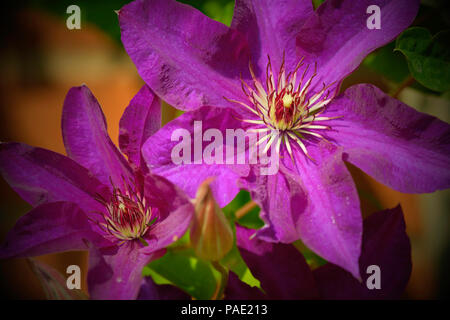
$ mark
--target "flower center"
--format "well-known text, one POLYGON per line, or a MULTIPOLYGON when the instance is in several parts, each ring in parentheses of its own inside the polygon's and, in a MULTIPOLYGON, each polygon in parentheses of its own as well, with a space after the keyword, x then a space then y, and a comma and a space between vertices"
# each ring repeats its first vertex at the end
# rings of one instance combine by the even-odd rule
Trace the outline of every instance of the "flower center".
POLYGON ((304 141, 311 137, 326 140, 317 130, 331 129, 329 126, 322 125, 315 123, 336 118, 324 117, 319 116, 326 106, 334 97, 335 93, 331 96, 329 90, 334 83, 327 86, 324 83, 322 89, 316 93, 311 92, 310 88, 313 80, 317 74, 317 64, 315 64, 313 74, 306 78, 311 65, 306 66, 300 76, 299 69, 304 65, 302 57, 293 71, 286 75, 284 54, 283 59, 276 82, 269 57, 266 72, 266 80, 264 85, 256 76, 250 63, 249 67, 252 78, 253 88, 241 79, 242 89, 248 98, 248 102, 244 102, 228 99, 227 100, 238 104, 244 107, 260 119, 243 119, 241 121, 262 126, 253 130, 268 133, 258 141, 258 145, 268 140, 264 151, 265 153, 274 142, 278 153, 283 142, 292 159, 292 151, 291 142, 294 141, 301 149, 305 155, 309 157, 304 141))
POLYGON ((108 201, 102 198, 97 200, 104 205, 106 209, 106 213, 102 214, 104 221, 97 224, 105 231, 116 238, 123 241, 138 239, 145 245, 147 245, 143 237, 149 229, 156 221, 156 217, 153 217, 153 210, 146 202, 145 198, 140 193, 133 191, 132 187, 128 185, 123 190, 113 185, 113 193, 108 201))

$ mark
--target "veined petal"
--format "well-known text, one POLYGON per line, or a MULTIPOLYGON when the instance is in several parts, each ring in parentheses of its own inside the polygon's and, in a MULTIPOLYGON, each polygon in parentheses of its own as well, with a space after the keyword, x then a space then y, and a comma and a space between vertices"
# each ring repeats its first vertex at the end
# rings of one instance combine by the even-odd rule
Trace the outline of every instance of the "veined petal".
POLYGON ((109 242, 91 229, 88 219, 84 212, 75 204, 67 202, 54 202, 41 205, 33 209, 18 220, 13 228, 8 234, 4 242, 0 248, 0 258, 4 259, 8 258, 29 257, 71 250, 88 250, 84 240, 88 240, 100 246, 107 245, 109 242))
POLYGON ((84 86, 71 88, 68 93, 65 100, 62 117, 62 130, 64 143, 68 156, 88 169, 105 185, 110 185, 110 178, 117 187, 123 185, 123 178, 131 178, 131 170, 126 160, 110 139, 107 130, 105 118, 100 106, 88 87, 84 86))
POLYGON ((332 264, 328 264, 314 270, 314 277, 323 299, 396 299, 401 298, 409 279, 412 270, 410 241, 405 231, 405 224, 401 207, 375 213, 364 220, 364 228, 362 250, 360 261, 360 271, 364 281, 360 283, 346 271, 332 264), (370 269, 370 265, 379 268, 380 282, 380 288, 369 290, 366 282, 374 284, 369 277, 375 274, 375 269, 370 269))
POLYGON ((41 204, 50 202, 63 201, 75 203, 86 213, 89 214, 94 211, 103 211, 103 206, 94 199, 100 195, 106 198, 110 190, 98 180, 86 169, 71 159, 67 157, 51 151, 18 143, 0 143, 0 172, 9 185, 26 201, 35 207, 41 204))
POLYGON ((384 184, 399 191, 407 193, 426 193, 450 187, 450 125, 432 116, 419 112, 399 101, 390 97, 374 86, 362 84, 347 89, 345 93, 332 102, 326 112, 327 116, 336 115, 342 115, 340 119, 332 120, 326 122, 334 129, 326 132, 327 137, 343 147, 349 162, 355 165, 384 184))
POLYGON ((298 33, 297 42, 297 53, 299 57, 305 57, 305 62, 310 63, 317 62, 318 70, 318 75, 313 83, 315 91, 319 91, 323 83, 329 84, 335 81, 339 82, 357 68, 366 55, 391 41, 412 23, 418 11, 419 5, 419 0, 360 0, 356 1, 350 0, 329 0, 322 4, 308 19, 298 33), (367 13, 369 6, 379 6, 381 20, 380 29, 368 29, 368 19, 374 12, 367 13))
POLYGON ((265 81, 265 71, 268 61, 267 57, 269 54, 275 71, 279 69, 282 63, 284 52, 286 57, 286 70, 292 71, 298 62, 295 41, 297 35, 306 20, 313 12, 312 2, 308 0, 283 0, 279 1, 267 0, 237 0, 235 6, 231 27, 245 34, 248 40, 252 56, 252 62, 259 67, 260 75, 265 81))
MULTIPOLYGON (((200 184, 209 177, 218 177, 211 184, 214 197, 221 207, 229 203, 239 191, 237 180, 240 176, 248 174, 248 157, 244 153, 246 164, 226 164, 226 148, 232 148, 236 162, 238 152, 231 141, 227 141, 226 136, 227 129, 233 130, 238 129, 242 130, 243 123, 234 116, 229 110, 211 107, 204 107, 200 109, 184 114, 167 124, 147 140, 142 149, 143 156, 152 173, 162 175, 184 190, 193 199, 200 184), (209 165, 203 157, 208 147, 214 143, 218 143, 215 151, 223 164, 213 162, 209 165), (172 153, 181 143, 186 147, 183 151, 187 154, 183 154, 190 163, 175 163, 172 153), (208 142, 204 137, 208 132, 212 134, 208 142), (215 141, 221 137, 222 141, 215 141), (187 139, 186 143, 182 142, 187 139)), ((174 156, 178 157, 178 153, 174 156)))
POLYGON ((129 161, 138 167, 141 167, 141 148, 144 142, 161 127, 161 101, 151 90, 147 85, 144 85, 132 100, 129 105, 125 110, 120 121, 119 146, 123 153, 127 156, 129 161))
POLYGON ((249 49, 245 37, 237 31, 211 19, 192 7, 170 0, 137 0, 123 7, 119 13, 119 21, 121 29, 122 41, 127 52, 137 67, 139 74, 146 82, 161 98, 177 108, 184 110, 191 110, 205 105, 234 106, 222 98, 225 96, 232 99, 244 100, 239 77, 249 75, 248 68, 249 49))

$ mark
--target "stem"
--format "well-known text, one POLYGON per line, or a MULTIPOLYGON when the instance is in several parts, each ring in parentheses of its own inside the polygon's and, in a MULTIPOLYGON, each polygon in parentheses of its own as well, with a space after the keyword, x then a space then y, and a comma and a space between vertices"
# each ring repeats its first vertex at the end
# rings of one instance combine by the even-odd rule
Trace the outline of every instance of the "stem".
POLYGON ((245 205, 235 212, 235 215, 236 219, 240 219, 241 218, 247 214, 253 209, 258 206, 257 205, 254 201, 253 201, 251 201, 245 204, 245 205))
POLYGON ((411 85, 415 82, 415 79, 411 76, 410 76, 404 80, 399 86, 396 91, 392 94, 393 98, 395 98, 397 99, 400 93, 407 87, 411 85))
POLYGON ((228 273, 227 269, 222 266, 218 261, 212 261, 212 264, 215 269, 221 274, 221 279, 219 283, 218 283, 215 291, 212 297, 211 296, 211 300, 216 300, 223 299, 224 292, 226 285, 228 281, 228 273))

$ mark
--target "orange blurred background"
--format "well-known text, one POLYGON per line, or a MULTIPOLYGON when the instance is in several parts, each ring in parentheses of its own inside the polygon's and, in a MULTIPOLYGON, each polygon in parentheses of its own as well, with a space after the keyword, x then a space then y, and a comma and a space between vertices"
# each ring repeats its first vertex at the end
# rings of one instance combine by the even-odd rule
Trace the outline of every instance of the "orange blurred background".
MULTIPOLYGON (((68 30, 63 19, 42 11, 26 9, 14 13, 13 25, 8 26, 9 33, 3 36, 0 54, 0 64, 2 75, 0 79, 0 141, 17 141, 45 148, 65 154, 60 129, 60 119, 64 98, 70 87, 85 83, 99 100, 108 122, 108 130, 113 141, 117 143, 119 118, 131 99, 143 84, 134 66, 119 43, 95 26, 83 23, 81 30, 68 30)), ((449 191, 423 195, 402 194, 379 184, 356 168, 349 165, 360 192, 363 214, 367 215, 379 209, 393 207, 400 203, 404 211, 413 250, 413 271, 405 298, 425 299, 449 296, 449 278, 446 274, 449 264, 449 191)), ((44 293, 24 258, 0 261, 0 289, 2 296, 15 299, 45 299, 44 293)), ((0 178, 0 241, 2 241, 17 219, 31 208, 0 178)), ((405 89, 400 96, 401 100, 420 110, 433 114, 449 122, 448 100, 426 95, 412 89, 405 89)), ((86 291, 87 254, 83 252, 69 252, 38 257, 64 274, 68 265, 76 264, 81 266, 84 280, 82 289, 86 291)), ((372 82, 388 93, 392 89, 389 83, 375 73, 362 66, 344 83, 344 88, 359 82, 372 82)), ((163 112, 163 124, 176 116, 176 110, 165 104, 163 112)))

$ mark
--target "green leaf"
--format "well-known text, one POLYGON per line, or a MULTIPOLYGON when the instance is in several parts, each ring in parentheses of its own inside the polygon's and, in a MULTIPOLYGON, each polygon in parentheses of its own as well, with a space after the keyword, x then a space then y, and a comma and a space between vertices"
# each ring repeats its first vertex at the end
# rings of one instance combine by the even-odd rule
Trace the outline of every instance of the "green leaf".
POLYGON ((442 92, 450 90, 450 31, 441 31, 433 37, 427 29, 419 27, 413 27, 403 32, 396 40, 396 51, 402 52, 407 59, 409 69, 412 75, 419 83, 428 88, 435 91, 442 92))

